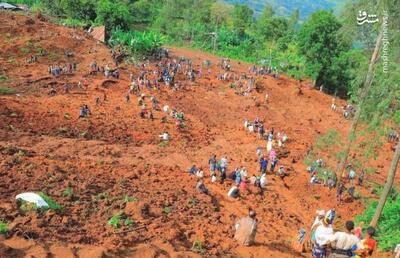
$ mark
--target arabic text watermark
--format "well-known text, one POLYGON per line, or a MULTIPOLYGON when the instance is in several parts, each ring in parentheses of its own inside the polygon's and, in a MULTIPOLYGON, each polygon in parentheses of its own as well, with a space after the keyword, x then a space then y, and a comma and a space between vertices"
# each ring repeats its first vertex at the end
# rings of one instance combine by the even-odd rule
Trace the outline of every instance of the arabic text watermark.
POLYGON ((388 12, 386 9, 383 13, 383 22, 382 27, 383 31, 382 44, 382 51, 383 69, 383 73, 388 73, 389 67, 388 68, 389 54, 389 47, 390 43, 389 42, 388 27, 389 19, 388 12))

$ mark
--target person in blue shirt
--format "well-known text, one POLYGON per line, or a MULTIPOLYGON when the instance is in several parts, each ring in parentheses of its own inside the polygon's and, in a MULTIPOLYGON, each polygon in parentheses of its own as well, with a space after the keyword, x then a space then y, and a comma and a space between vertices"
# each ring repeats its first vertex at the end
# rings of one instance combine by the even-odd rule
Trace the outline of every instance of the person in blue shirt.
POLYGON ((267 169, 268 162, 267 159, 266 160, 264 156, 262 157, 261 158, 259 162, 260 162, 260 172, 263 174, 265 174, 267 169))
POLYGON ((190 168, 189 173, 191 175, 195 175, 198 169, 197 169, 196 165, 194 165, 190 168))

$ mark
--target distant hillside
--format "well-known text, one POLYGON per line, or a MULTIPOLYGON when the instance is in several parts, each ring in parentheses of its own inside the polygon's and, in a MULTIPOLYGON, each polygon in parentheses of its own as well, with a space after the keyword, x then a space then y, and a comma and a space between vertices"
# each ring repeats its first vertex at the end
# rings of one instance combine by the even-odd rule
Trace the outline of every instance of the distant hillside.
POLYGON ((259 15, 263 11, 265 4, 271 4, 276 14, 284 16, 290 15, 295 9, 300 9, 300 19, 302 20, 306 19, 309 15, 318 10, 324 9, 325 10, 331 10, 337 11, 340 5, 346 1, 334 0, 223 0, 226 2, 232 4, 239 3, 248 5, 254 10, 256 15, 259 15))

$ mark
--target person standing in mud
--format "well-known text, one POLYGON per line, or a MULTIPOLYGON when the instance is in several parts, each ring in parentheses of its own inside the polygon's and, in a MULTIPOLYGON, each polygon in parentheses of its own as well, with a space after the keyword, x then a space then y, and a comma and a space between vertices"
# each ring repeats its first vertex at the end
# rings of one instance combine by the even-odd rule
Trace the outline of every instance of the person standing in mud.
POLYGON ((87 105, 85 103, 82 107, 81 105, 79 118, 84 118, 88 117, 88 116, 90 113, 90 111, 87 105))
POLYGON ((213 173, 215 172, 217 162, 216 155, 214 155, 209 159, 208 163, 209 163, 210 172, 213 173))
POLYGON ((241 244, 246 246, 250 246, 254 244, 257 230, 256 212, 251 209, 249 209, 249 216, 247 217, 242 217, 235 225, 235 232, 234 239, 240 243, 241 244))
POLYGON ((342 204, 343 200, 343 196, 342 198, 344 192, 346 189, 343 183, 340 183, 338 187, 337 188, 336 194, 337 202, 338 205, 342 204))
POLYGON ((222 157, 220 163, 221 172, 226 172, 228 164, 228 160, 224 157, 222 157))

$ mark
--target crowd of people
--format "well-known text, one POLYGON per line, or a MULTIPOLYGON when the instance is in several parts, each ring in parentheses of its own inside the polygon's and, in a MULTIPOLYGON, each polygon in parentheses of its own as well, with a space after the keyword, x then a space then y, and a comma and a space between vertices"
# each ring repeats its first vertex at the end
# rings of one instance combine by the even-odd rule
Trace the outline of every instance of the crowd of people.
POLYGON ((61 65, 49 65, 48 68, 48 72, 50 75, 57 76, 64 74, 71 74, 76 72, 77 70, 77 62, 72 62, 67 64, 61 65))
MULTIPOLYGON (((259 169, 250 173, 246 167, 241 165, 229 171, 229 164, 228 157, 224 156, 218 158, 214 153, 208 161, 209 171, 205 172, 202 166, 193 165, 189 170, 189 175, 196 178, 196 184, 195 189, 201 194, 212 195, 206 184, 206 177, 211 184, 227 186, 227 198, 235 199, 251 194, 253 189, 258 193, 262 195, 267 187, 268 181, 267 177, 274 175, 282 179, 290 175, 284 165, 279 165, 278 154, 280 149, 284 148, 289 139, 285 132, 275 132, 274 128, 266 130, 264 123, 258 116, 254 121, 244 120, 245 131, 256 134, 258 140, 265 140, 265 147, 256 146, 256 152, 259 169)), ((153 92, 159 91, 163 85, 174 92, 184 89, 187 84, 203 77, 203 68, 208 69, 208 79, 211 75, 211 62, 203 62, 202 66, 194 66, 191 59, 181 57, 177 59, 163 59, 153 67, 147 61, 137 66, 140 70, 139 75, 135 78, 132 72, 129 78, 130 84, 125 97, 126 103, 130 103, 132 96, 136 96, 140 110, 139 117, 154 120, 153 111, 160 111, 167 114, 161 117, 161 122, 166 122, 168 114, 174 121, 178 128, 182 128, 186 119, 184 113, 174 108, 170 108, 168 104, 161 105, 153 92)), ((354 223, 350 221, 346 222, 346 232, 333 232, 333 223, 335 216, 335 210, 330 210, 329 212, 319 211, 310 231, 311 233, 312 253, 314 258, 333 257, 366 257, 372 254, 377 242, 373 238, 375 232, 373 228, 369 228, 364 238, 359 234, 355 234, 354 223)), ((254 65, 249 68, 249 74, 238 75, 233 72, 233 68, 229 59, 221 59, 218 65, 223 71, 216 75, 216 79, 225 82, 231 82, 231 86, 238 95, 249 95, 255 87, 255 77, 270 75, 277 79, 280 77, 276 68, 263 66, 258 68, 254 65)), ((336 178, 324 172, 325 162, 321 159, 317 159, 307 170, 310 174, 310 184, 315 185, 320 184, 331 189, 337 187, 337 199, 339 205, 344 201, 342 196, 346 189, 343 183, 337 184, 336 178)), ((256 211, 249 209, 249 215, 239 219, 234 226, 235 232, 234 238, 243 245, 250 245, 254 244, 257 227, 256 211)), ((90 74, 103 73, 106 78, 112 77, 118 80, 120 76, 118 68, 112 69, 107 65, 99 67, 95 60, 90 65, 90 74)), ((76 63, 62 66, 49 66, 49 73, 55 76, 65 73, 75 72, 77 68, 76 63)), ((353 168, 349 168, 348 181, 351 186, 347 189, 350 195, 354 197, 354 187, 357 174, 353 168)), ((79 118, 85 118, 92 114, 87 104, 80 106, 79 118)), ((171 138, 170 134, 165 130, 158 136, 162 142, 169 142, 171 138)), ((354 110, 349 106, 343 109, 343 116, 347 118, 354 114, 354 110)), ((364 176, 364 171, 358 177, 358 185, 362 184, 364 176)), ((303 242, 306 231, 301 229, 299 239, 303 242)), ((336 111, 337 107, 334 99, 331 108, 336 111)), ((97 96, 95 105, 100 105, 101 101, 97 96)), ((265 96, 265 102, 269 101, 268 92, 265 96)), ((107 96, 104 92, 104 102, 107 96)))
MULTIPOLYGON (((362 258, 371 256, 376 248, 376 241, 374 238, 375 228, 369 226, 363 236, 361 227, 355 227, 354 221, 345 221, 345 231, 336 231, 333 226, 336 215, 336 211, 332 209, 327 212, 323 210, 317 210, 317 215, 310 229, 310 241, 312 249, 312 256, 315 258, 340 258, 357 257, 362 258)), ((305 237, 300 240, 304 243, 305 237)))

